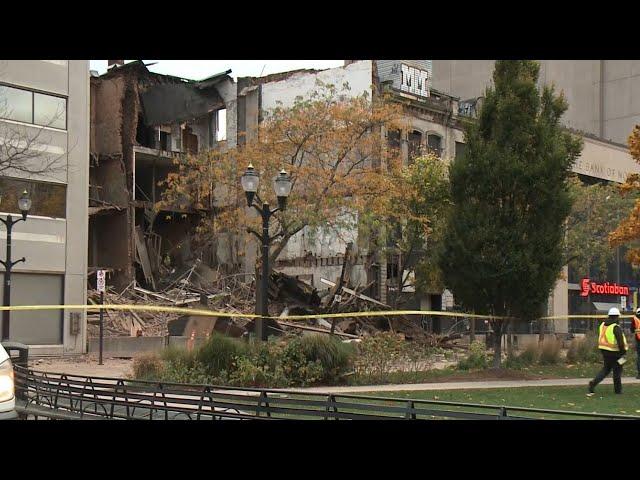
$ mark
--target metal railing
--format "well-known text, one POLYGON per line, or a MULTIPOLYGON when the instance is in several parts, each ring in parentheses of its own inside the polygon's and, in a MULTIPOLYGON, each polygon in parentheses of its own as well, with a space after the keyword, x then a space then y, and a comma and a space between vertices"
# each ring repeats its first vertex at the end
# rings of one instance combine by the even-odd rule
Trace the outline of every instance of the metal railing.
POLYGON ((289 390, 224 387, 131 380, 40 372, 18 366, 15 369, 18 413, 24 418, 79 419, 176 420, 317 419, 327 420, 460 419, 489 420, 548 419, 640 419, 631 415, 600 414, 429 400, 405 399, 345 394, 328 394, 289 390))

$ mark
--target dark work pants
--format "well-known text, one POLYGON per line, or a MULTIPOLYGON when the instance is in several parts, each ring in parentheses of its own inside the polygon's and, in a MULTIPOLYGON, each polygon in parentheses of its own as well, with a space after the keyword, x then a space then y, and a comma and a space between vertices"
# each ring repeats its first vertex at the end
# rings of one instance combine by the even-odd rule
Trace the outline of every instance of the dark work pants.
POLYGON ((612 352, 601 350, 603 358, 604 365, 602 369, 591 382, 594 387, 600 383, 604 378, 608 376, 611 371, 613 371, 613 380, 615 393, 622 393, 622 387, 621 376, 623 367, 616 362, 622 356, 616 352, 612 352))
MULTIPOLYGON (((636 337, 636 355, 637 371, 639 377, 640 375, 640 342, 636 337)), ((635 333, 634 336, 635 338, 635 333)))

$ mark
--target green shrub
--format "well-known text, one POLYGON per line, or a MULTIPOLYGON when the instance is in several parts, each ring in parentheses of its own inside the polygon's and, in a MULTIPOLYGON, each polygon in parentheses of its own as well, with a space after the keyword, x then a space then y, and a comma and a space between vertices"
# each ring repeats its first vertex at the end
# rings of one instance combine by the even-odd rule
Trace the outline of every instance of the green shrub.
POLYGON ((324 382, 333 382, 347 372, 351 365, 355 350, 351 344, 346 344, 334 337, 327 335, 313 334, 300 337, 300 347, 308 363, 320 362, 323 372, 320 380, 324 382))
POLYGON ((207 384, 218 383, 215 378, 209 374, 205 365, 199 362, 188 363, 178 357, 169 363, 166 363, 163 371, 162 380, 167 382, 176 383, 207 384))
POLYGON ((525 366, 529 366, 534 364, 539 361, 541 352, 538 346, 537 342, 528 344, 519 356, 519 361, 525 366))
POLYGON ((143 354, 136 357, 133 362, 133 377, 138 380, 145 380, 152 381, 161 379, 163 374, 163 364, 157 353, 146 353, 148 354, 143 354))
POLYGON ((390 332, 382 332, 364 338, 357 346, 357 356, 354 363, 355 372, 358 376, 372 379, 376 378, 380 379, 389 374, 394 366, 402 356, 405 342, 401 336, 390 332))
POLYGON ((273 388, 289 386, 289 381, 285 376, 282 366, 278 364, 274 368, 270 368, 268 364, 260 364, 255 362, 255 358, 238 357, 236 361, 236 367, 229 377, 229 383, 236 386, 255 387, 269 387, 273 388))
POLYGON ((194 365, 196 361, 196 351, 192 350, 189 350, 184 347, 174 346, 169 346, 160 351, 160 358, 167 364, 175 364, 180 363, 186 366, 190 367, 194 365))
POLYGON ((560 342, 554 339, 546 339, 543 343, 539 353, 539 357, 538 361, 540 365, 554 365, 559 363, 561 359, 561 346, 560 342))
POLYGON ((310 361, 301 337, 297 337, 292 339, 286 344, 282 353, 282 367, 284 374, 289 381, 291 385, 308 386, 320 381, 324 375, 324 370, 320 360, 310 361))
POLYGON ((538 362, 540 355, 539 349, 537 343, 529 343, 526 347, 519 355, 509 355, 505 362, 505 367, 511 369, 516 369, 516 370, 525 368, 535 364, 538 362))
POLYGON ((485 343, 478 341, 474 341, 469 348, 469 354, 467 358, 462 360, 458 363, 458 369, 462 370, 483 369, 487 368, 489 363, 485 343))
POLYGON ((597 363, 602 359, 597 344, 597 338, 594 334, 590 333, 583 338, 576 338, 571 341, 567 354, 566 361, 569 363, 597 363))
POLYGON ((400 354, 401 370, 407 372, 421 372, 429 369, 435 361, 436 354, 443 354, 446 360, 451 360, 455 358, 455 353, 441 348, 435 347, 426 342, 414 341, 405 341, 402 345, 400 354))
POLYGON ((233 372, 235 359, 244 356, 247 349, 246 344, 239 340, 227 337, 221 334, 215 333, 210 336, 208 340, 196 350, 195 356, 195 360, 203 365, 209 375, 216 377, 220 375, 223 371, 228 373, 233 372))

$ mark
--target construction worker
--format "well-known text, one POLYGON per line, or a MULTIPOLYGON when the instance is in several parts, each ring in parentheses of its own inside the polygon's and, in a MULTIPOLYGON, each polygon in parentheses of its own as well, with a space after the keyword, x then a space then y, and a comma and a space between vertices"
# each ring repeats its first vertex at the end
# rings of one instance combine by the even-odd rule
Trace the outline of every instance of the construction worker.
POLYGON ((613 370, 613 376, 614 390, 616 394, 622 394, 622 384, 621 380, 622 368, 624 361, 624 356, 628 348, 627 342, 621 327, 617 323, 620 316, 619 310, 614 307, 609 310, 608 317, 599 327, 598 346, 603 357, 603 368, 589 384, 589 391, 588 396, 593 395, 595 387, 613 370))
POLYGON ((637 353, 640 352, 640 308, 638 308, 635 313, 634 317, 633 317, 630 329, 633 334, 634 334, 635 340, 636 349, 637 357, 636 361, 637 365, 637 374, 636 378, 640 380, 640 354, 637 353))

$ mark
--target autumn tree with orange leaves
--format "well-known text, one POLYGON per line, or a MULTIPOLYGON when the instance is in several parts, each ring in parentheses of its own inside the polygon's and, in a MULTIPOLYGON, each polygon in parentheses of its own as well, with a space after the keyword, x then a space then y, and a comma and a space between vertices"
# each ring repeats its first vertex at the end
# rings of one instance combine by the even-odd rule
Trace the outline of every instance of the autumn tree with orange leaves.
POLYGON ((270 254, 270 265, 274 263, 292 237, 303 230, 333 229, 337 231, 355 229, 360 215, 365 211, 383 214, 394 186, 392 171, 400 168, 399 157, 384 145, 384 130, 400 128, 400 109, 381 98, 372 98, 366 93, 356 97, 348 97, 348 85, 344 84, 340 90, 335 85, 318 83, 316 90, 305 97, 297 97, 291 106, 279 105, 265 116, 252 140, 243 145, 223 151, 210 150, 176 160, 178 171, 169 175, 166 182, 167 188, 161 203, 201 211, 202 219, 198 228, 198 237, 209 241, 221 234, 244 235, 248 231, 258 234, 260 221, 253 209, 248 207, 239 179, 251 163, 260 175, 258 201, 277 205, 272 181, 283 168, 290 174, 293 185, 286 210, 277 212, 272 218, 270 235, 273 239, 270 254))
MULTIPOLYGON (((637 245, 638 240, 640 240, 640 199, 638 199, 629 215, 609 236, 610 245, 614 247, 627 244, 633 247, 628 250, 626 257, 634 266, 640 266, 640 249, 637 245)), ((640 164, 640 125, 636 125, 628 140, 630 153, 633 159, 640 164)), ((623 194, 636 193, 640 192, 640 174, 630 174, 627 178, 625 183, 620 186, 620 189, 623 194)))

